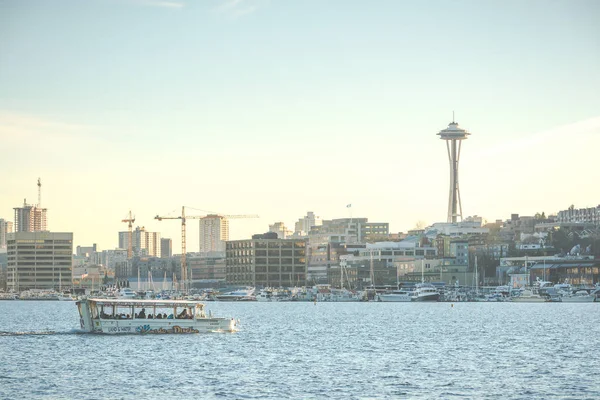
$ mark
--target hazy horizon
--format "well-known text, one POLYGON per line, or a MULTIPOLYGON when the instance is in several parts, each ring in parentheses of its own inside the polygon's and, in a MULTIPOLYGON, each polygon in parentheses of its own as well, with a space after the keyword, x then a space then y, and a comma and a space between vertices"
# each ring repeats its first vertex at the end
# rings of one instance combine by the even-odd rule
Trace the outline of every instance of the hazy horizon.
MULTIPOLYGON (((472 135, 463 143, 459 170, 463 216, 479 215, 490 221, 509 218, 511 214, 555 213, 573 204, 578 208, 600 205, 596 156, 600 145, 600 43, 600 2, 592 1, 401 1, 327 1, 225 0, 169 1, 147 0, 33 1, 0 0, 0 138, 3 145, 0 217, 13 222, 13 207, 37 202, 37 177, 42 178, 42 206, 47 208, 49 230, 74 233, 74 246, 96 243, 102 249, 116 248, 129 209, 137 216, 135 224, 173 239, 173 252, 180 250, 180 222, 154 220, 155 215, 179 215, 182 205, 223 214, 258 214, 261 218, 231 220, 230 239, 242 239, 268 230, 268 225, 281 220, 290 230, 309 210, 324 219, 344 218, 351 215, 390 224, 390 232, 408 231, 420 220, 428 224, 446 221, 449 170, 445 143, 435 135, 456 116, 456 121, 472 135)), ((188 220, 188 251, 198 251, 198 220, 188 220)))

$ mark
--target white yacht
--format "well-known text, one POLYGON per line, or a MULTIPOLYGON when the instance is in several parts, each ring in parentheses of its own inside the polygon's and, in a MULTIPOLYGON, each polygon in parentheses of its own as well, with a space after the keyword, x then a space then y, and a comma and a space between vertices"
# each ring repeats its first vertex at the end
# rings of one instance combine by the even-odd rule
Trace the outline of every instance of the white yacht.
POLYGON ((589 302, 595 302, 596 300, 596 296, 589 293, 585 290, 580 290, 571 295, 564 295, 561 297, 561 301, 564 302, 576 303, 589 302))
POLYGON ((404 290, 394 290, 390 292, 378 295, 379 301, 384 302, 412 302, 411 292, 404 290))
POLYGON ((534 294, 532 290, 526 289, 519 291, 516 296, 512 296, 512 301, 515 302, 526 302, 531 303, 540 302, 544 302, 548 301, 548 297, 543 297, 538 294, 534 294))
POLYGON ((62 293, 58 295, 58 300, 61 301, 74 301, 77 299, 75 298, 69 294, 62 293))
POLYGON ((255 288, 247 288, 245 289, 238 290, 223 294, 216 295, 216 300, 223 301, 257 301, 255 294, 255 288))
POLYGON ((81 328, 88 332, 95 333, 118 334, 163 334, 172 333, 176 334, 223 331, 228 332, 233 332, 237 330, 238 321, 230 318, 213 317, 210 313, 206 315, 203 304, 195 301, 175 300, 146 300, 124 299, 85 299, 76 302, 79 311, 81 328))
POLYGON ((440 294, 433 285, 425 283, 421 283, 416 285, 414 291, 410 293, 411 301, 439 301, 440 294))
POLYGON ((118 297, 120 298, 131 299, 135 298, 137 295, 137 293, 133 290, 129 288, 122 288, 118 293, 118 297))

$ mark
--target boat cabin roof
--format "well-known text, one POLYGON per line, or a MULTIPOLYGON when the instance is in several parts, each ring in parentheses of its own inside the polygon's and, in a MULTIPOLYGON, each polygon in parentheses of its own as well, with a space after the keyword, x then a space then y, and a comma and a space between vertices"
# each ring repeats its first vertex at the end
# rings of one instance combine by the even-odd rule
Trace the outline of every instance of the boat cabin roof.
POLYGON ((93 298, 87 300, 94 303, 97 305, 103 305, 127 307, 133 306, 136 307, 154 307, 152 306, 161 307, 196 307, 203 308, 204 304, 198 301, 180 300, 162 300, 140 299, 107 299, 93 298))

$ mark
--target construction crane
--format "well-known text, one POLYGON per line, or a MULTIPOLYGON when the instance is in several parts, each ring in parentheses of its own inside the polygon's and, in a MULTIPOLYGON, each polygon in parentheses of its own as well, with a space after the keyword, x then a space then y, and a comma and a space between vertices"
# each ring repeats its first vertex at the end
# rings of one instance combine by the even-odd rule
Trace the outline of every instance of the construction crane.
POLYGON ((41 208, 41 186, 42 186, 41 182, 41 178, 38 178, 37 184, 38 188, 38 202, 37 207, 40 208, 41 208))
MULTIPOLYGON (((207 217, 207 215, 196 216, 185 216, 185 206, 182 206, 181 216, 162 216, 156 215, 155 218, 156 220, 161 221, 164 219, 181 219, 181 244, 182 248, 181 261, 181 280, 184 287, 184 291, 187 291, 189 284, 187 277, 186 251, 186 219, 201 219, 207 217)), ((223 217, 232 218, 258 218, 258 215, 230 215, 232 216, 215 214, 223 217)))
POLYGON ((130 209, 129 213, 129 217, 128 219, 124 219, 120 222, 128 223, 128 259, 132 259, 132 225, 134 221, 135 223, 135 217, 132 217, 132 214, 130 209))

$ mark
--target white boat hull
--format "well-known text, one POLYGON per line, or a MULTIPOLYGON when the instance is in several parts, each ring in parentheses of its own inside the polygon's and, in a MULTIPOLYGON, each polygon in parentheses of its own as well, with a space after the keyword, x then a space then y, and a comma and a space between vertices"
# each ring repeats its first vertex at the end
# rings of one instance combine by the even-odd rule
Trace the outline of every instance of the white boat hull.
POLYGON ((155 319, 111 320, 94 320, 94 324, 93 333, 112 334, 180 334, 189 333, 228 332, 232 332, 236 331, 236 321, 232 319, 220 318, 207 318, 196 320, 181 320, 173 319, 167 320, 155 319))
POLYGON ((538 303, 547 302, 547 299, 543 297, 514 297, 513 299, 512 297, 512 302, 529 303, 538 303))
POLYGON ((439 300, 439 294, 428 294, 426 295, 416 296, 412 296, 411 299, 411 301, 422 302, 428 301, 429 302, 434 302, 439 300))
POLYGON ((379 296, 379 300, 382 302, 410 302, 412 301, 411 297, 407 294, 384 294, 379 296))
POLYGON ((561 302, 576 303, 595 302, 596 300, 595 296, 578 296, 566 297, 562 297, 561 302))

